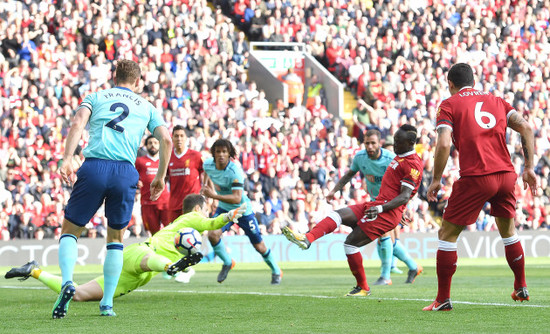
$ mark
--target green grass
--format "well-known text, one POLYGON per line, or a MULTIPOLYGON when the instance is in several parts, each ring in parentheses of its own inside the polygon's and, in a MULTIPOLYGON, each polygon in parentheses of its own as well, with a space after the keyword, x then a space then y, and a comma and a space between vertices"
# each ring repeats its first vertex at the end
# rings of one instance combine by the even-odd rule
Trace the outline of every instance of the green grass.
MULTIPOLYGON (((550 258, 528 258, 526 270, 531 302, 515 303, 511 298, 513 277, 504 259, 460 259, 458 270, 454 277, 452 295, 455 309, 451 312, 422 312, 421 309, 432 301, 436 293, 436 278, 433 260, 421 262, 426 271, 412 285, 404 285, 405 275, 393 275, 393 286, 372 286, 372 296, 364 298, 343 297, 354 285, 354 281, 345 262, 281 263, 284 272, 283 283, 279 286, 270 286, 270 274, 265 264, 238 264, 222 285, 215 281, 220 264, 199 264, 190 284, 183 284, 165 280, 159 275, 141 289, 115 300, 116 318, 99 317, 98 302, 71 303, 68 316, 61 320, 51 320, 51 309, 57 295, 32 278, 24 282, 2 279, 0 283, 0 333, 166 333, 170 332, 193 333, 397 333, 540 333, 548 330, 547 317, 550 311, 550 258)), ((75 281, 84 283, 101 273, 101 266, 76 267, 75 281)), ((367 276, 371 283, 379 276, 378 261, 365 261, 367 276)), ((59 272, 58 267, 47 267, 52 273, 59 272)), ((10 268, 0 267, 0 275, 10 268)))

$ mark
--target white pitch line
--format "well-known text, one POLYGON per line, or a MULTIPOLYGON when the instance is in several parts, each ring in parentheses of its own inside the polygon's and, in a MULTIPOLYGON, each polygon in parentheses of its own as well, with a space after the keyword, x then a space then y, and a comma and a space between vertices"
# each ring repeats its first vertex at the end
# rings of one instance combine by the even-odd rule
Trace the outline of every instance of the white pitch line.
MULTIPOLYGON (((215 294, 238 295, 272 296, 293 297, 298 297, 320 299, 336 299, 344 297, 316 295, 294 294, 277 293, 261 292, 229 291, 206 291, 184 290, 171 290, 149 289, 137 289, 132 292, 159 293, 180 293, 185 294, 189 293, 202 294, 215 294)), ((550 305, 539 305, 527 303, 514 304, 496 303, 486 303, 463 301, 457 301, 453 300, 452 303, 457 304, 486 306, 522 307, 545 308, 550 308, 550 305)), ((355 299, 397 301, 413 301, 432 302, 433 299, 401 298, 367 297, 360 297, 355 299)), ((49 290, 45 287, 34 287, 12 286, 0 286, 0 289, 17 289, 40 290, 49 290)))
MULTIPOLYGON (((136 292, 168 292, 187 293, 210 294, 246 295, 269 296, 298 297, 321 299, 337 299, 343 297, 333 296, 314 295, 294 294, 277 293, 255 292, 222 291, 204 291, 182 290, 169 291, 165 290, 137 289, 136 292)), ((492 303, 484 303, 464 301, 454 301, 453 299, 452 304, 459 304, 476 305, 485 306, 495 306, 518 307, 550 308, 550 305, 540 305, 524 303, 518 304, 492 303)), ((398 298, 370 297, 361 297, 357 299, 371 299, 393 301, 414 301, 433 302, 433 299, 398 298)))

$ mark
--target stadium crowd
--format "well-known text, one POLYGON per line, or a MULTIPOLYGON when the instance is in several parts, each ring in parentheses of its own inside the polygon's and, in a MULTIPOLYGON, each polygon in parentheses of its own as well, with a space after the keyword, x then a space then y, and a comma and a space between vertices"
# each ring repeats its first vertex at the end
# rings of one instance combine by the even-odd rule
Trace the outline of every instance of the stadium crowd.
MULTIPOLYGON (((70 190, 62 183, 58 171, 69 120, 83 98, 90 92, 111 87, 110 73, 116 59, 129 58, 142 64, 142 94, 161 111, 170 129, 179 124, 185 126, 191 148, 209 156, 208 149, 217 138, 229 138, 238 148, 239 160, 249 177, 245 188, 265 233, 279 234, 281 227, 288 225, 303 233, 333 209, 369 198, 358 175, 332 203, 323 200, 338 178, 347 172, 354 154, 361 149, 362 132, 372 127, 381 130, 383 146, 391 146, 391 137, 399 125, 409 123, 419 128, 420 139, 416 149, 425 162, 424 179, 418 195, 409 204, 410 224, 402 228, 406 231, 434 231, 458 171, 456 151, 446 171, 446 183, 437 203, 427 203, 425 191, 431 179, 435 136, 434 127, 438 104, 448 96, 445 73, 451 64, 465 61, 475 68, 478 88, 504 97, 520 111, 535 130, 537 172, 541 179, 540 196, 532 197, 518 181, 518 227, 524 229, 549 228, 550 129, 548 104, 550 79, 550 0, 536 1, 451 1, 268 0, 221 0, 210 4, 203 0, 127 1, 119 0, 72 1, 26 0, 0 3, 0 180, 0 239, 57 237, 70 190), (244 31, 250 40, 306 42, 309 51, 356 94, 360 101, 354 112, 354 131, 318 106, 311 107, 270 104, 258 84, 247 79, 248 46, 244 31)), ((106 221, 100 211, 88 225, 88 238, 105 234, 106 221)), ((512 159, 520 174, 522 158, 519 136, 508 136, 512 159)), ((491 230, 497 229, 486 207, 472 229, 491 230)), ((132 235, 143 235, 137 197, 131 229, 132 235)), ((77 149, 75 163, 82 159, 77 149)))

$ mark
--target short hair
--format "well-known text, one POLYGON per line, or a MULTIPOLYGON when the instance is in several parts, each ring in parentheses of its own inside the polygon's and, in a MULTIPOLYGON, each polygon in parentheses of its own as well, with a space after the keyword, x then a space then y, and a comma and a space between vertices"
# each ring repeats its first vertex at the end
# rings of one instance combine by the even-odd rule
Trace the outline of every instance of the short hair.
POLYGON ((151 139, 155 139, 157 138, 152 135, 149 135, 145 140, 145 145, 147 145, 149 140, 151 139))
POLYGON ((411 142, 412 143, 416 143, 417 139, 417 128, 409 124, 404 124, 398 129, 405 132, 407 140, 411 142))
POLYGON ((458 63, 453 65, 449 71, 447 75, 447 79, 452 82, 457 88, 461 88, 467 86, 473 86, 474 81, 473 71, 469 64, 463 63, 458 63))
POLYGON ((368 137, 375 135, 376 135, 379 141, 380 141, 381 137, 381 134, 379 130, 375 129, 368 129, 365 134, 365 138, 368 137))
POLYGON ((127 84, 131 84, 141 77, 141 70, 138 64, 131 60, 121 59, 117 61, 115 73, 117 83, 127 84))
POLYGON ((183 131, 185 130, 184 126, 183 126, 180 124, 179 124, 175 126, 174 127, 172 131, 172 134, 177 131, 179 130, 183 130, 183 131))
POLYGON ((205 205, 206 201, 204 197, 202 195, 198 194, 189 194, 184 198, 183 203, 183 214, 189 213, 189 212, 193 211, 194 207, 198 205, 202 208, 205 205))
POLYGON ((215 152, 218 147, 219 147, 223 148, 224 146, 228 150, 230 158, 235 158, 236 156, 236 151, 232 143, 227 139, 217 139, 211 147, 210 151, 215 160, 215 152))

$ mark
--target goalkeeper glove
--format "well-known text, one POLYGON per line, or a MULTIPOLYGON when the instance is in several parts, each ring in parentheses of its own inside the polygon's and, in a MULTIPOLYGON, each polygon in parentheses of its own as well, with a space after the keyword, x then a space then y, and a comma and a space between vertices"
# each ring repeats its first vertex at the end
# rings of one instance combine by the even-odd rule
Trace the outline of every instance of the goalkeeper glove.
POLYGON ((231 221, 235 222, 241 217, 242 217, 245 212, 247 207, 246 203, 243 203, 239 208, 235 209, 232 210, 226 213, 223 218, 226 223, 231 221))

